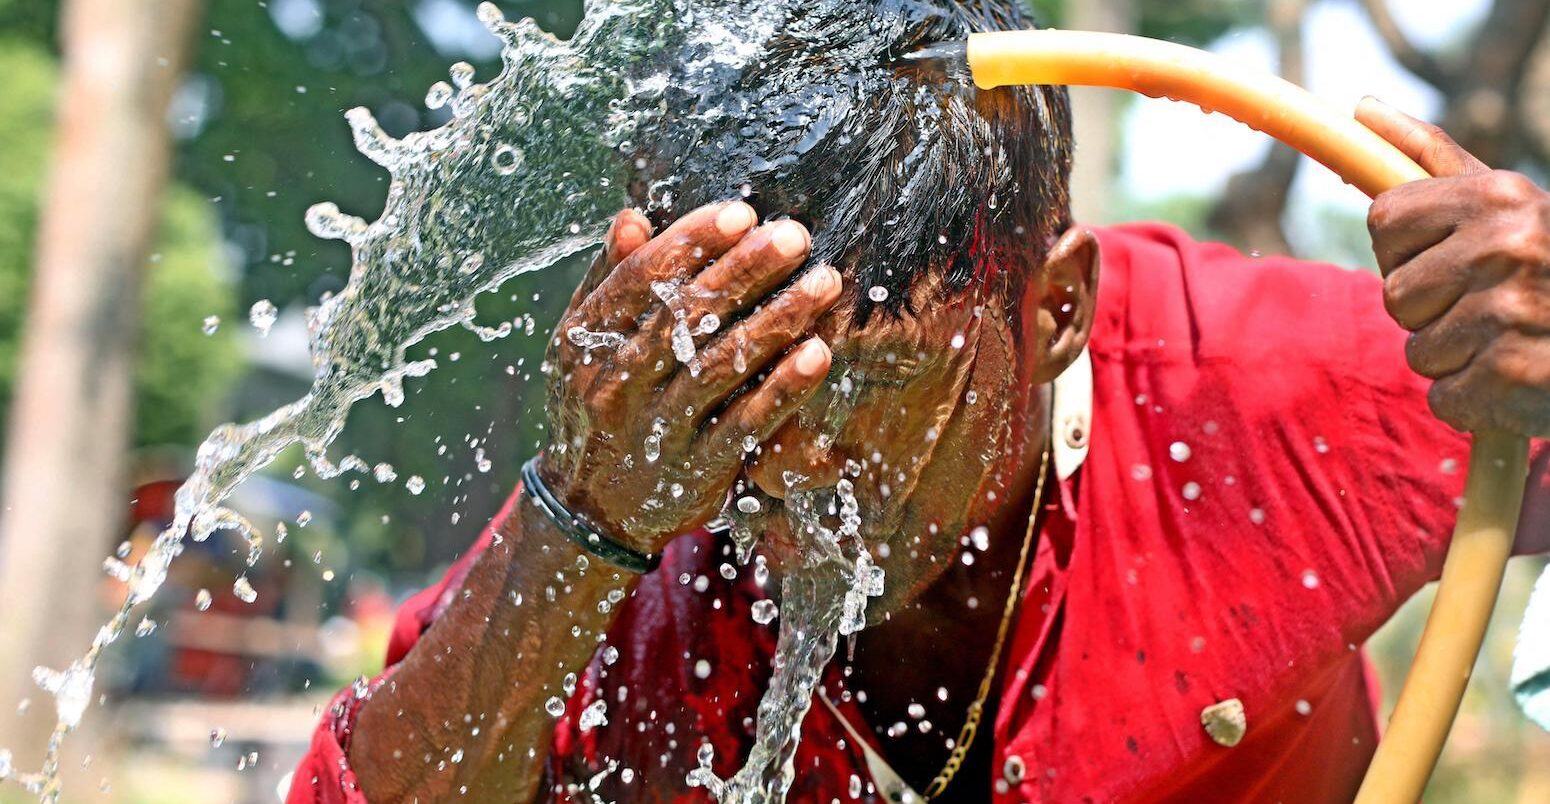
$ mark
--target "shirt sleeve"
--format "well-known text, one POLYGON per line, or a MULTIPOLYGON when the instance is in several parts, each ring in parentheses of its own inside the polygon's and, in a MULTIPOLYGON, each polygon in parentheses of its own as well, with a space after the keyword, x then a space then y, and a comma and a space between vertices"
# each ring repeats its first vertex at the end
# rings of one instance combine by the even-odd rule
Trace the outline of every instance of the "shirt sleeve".
POLYGON ((492 541, 494 529, 510 515, 520 494, 515 491, 469 551, 456 562, 438 583, 415 594, 402 605, 397 613, 387 652, 384 672, 363 687, 353 686, 342 691, 331 701, 314 733, 310 747, 293 774, 286 804, 367 804, 348 760, 350 737, 359 710, 369 694, 389 678, 397 664, 405 658, 422 635, 447 607, 475 563, 492 541))
MULTIPOLYGON (((1222 430, 1237 439, 1231 458, 1216 454, 1215 464, 1237 464, 1239 486, 1257 486, 1258 499, 1243 499, 1250 521, 1273 527, 1276 552, 1298 559, 1298 566, 1265 567, 1285 575, 1315 569, 1304 581, 1341 594, 1344 639, 1359 645, 1418 589, 1439 577, 1461 502, 1472 440, 1433 416, 1426 400, 1431 381, 1411 371, 1405 358, 1406 333, 1383 310, 1381 279, 1373 272, 1275 256, 1249 256, 1222 244, 1196 242, 1175 227, 1148 224, 1125 227, 1115 246, 1132 265, 1120 321, 1131 358, 1144 349, 1146 363, 1186 367, 1187 385, 1172 392, 1168 416, 1188 419, 1190 411, 1215 411, 1222 430)), ((1519 545, 1523 548, 1550 547, 1550 535, 1531 538, 1550 524, 1550 480, 1546 479, 1547 444, 1536 441, 1519 545)), ((1172 435, 1152 447, 1165 453, 1172 438, 1196 446, 1197 464, 1212 440, 1200 428, 1216 428, 1204 414, 1193 432, 1172 435)), ((1210 476, 1200 484, 1220 498, 1234 491, 1210 476)))

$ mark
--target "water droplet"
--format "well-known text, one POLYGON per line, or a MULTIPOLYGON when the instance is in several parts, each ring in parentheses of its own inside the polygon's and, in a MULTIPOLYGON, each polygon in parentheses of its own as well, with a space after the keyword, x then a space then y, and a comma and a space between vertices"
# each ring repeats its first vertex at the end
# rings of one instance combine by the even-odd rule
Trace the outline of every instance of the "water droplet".
POLYGON ((585 708, 580 715, 578 722, 579 731, 585 733, 599 726, 607 725, 608 721, 606 715, 607 703, 603 700, 597 700, 585 708))
POLYGON ((208 589, 201 588, 197 591, 195 601, 196 609, 201 612, 209 610, 213 602, 213 597, 208 589))
POLYGON ((1311 714, 1312 706, 1310 702, 1304 699, 1298 699, 1295 704, 1295 709, 1298 714, 1305 717, 1311 714))
POLYGON ((1169 451, 1170 457, 1175 461, 1180 463, 1188 461, 1192 455, 1192 450, 1188 444, 1180 441, 1176 441, 1170 444, 1169 451))
POLYGON ((137 624, 135 631, 135 635, 142 638, 148 636, 154 632, 157 627, 157 623, 148 617, 142 617, 141 621, 137 624))
POLYGON ((211 728, 209 735, 209 742, 212 748, 218 748, 223 744, 227 737, 227 733, 225 729, 220 727, 211 728))
POLYGON ((711 665, 709 661, 704 659, 699 659, 694 666, 694 673, 695 677, 702 680, 708 678, 711 673, 711 665))
POLYGON ((955 349, 961 349, 965 343, 965 338, 963 333, 956 333, 951 337, 950 342, 951 348, 955 349))
POLYGON ((1198 499, 1201 495, 1201 486, 1195 482, 1191 481, 1184 484, 1181 491, 1182 495, 1185 500, 1193 501, 1198 499))
POLYGON ((501 144, 495 148, 491 158, 491 166, 496 173, 503 176, 508 176, 516 172, 521 166, 524 160, 524 154, 519 148, 506 144, 501 144))
POLYGON ((751 184, 744 182, 739 189, 739 194, 745 199, 751 196, 753 191, 751 184))
POLYGON ((31 678, 42 689, 54 696, 57 721, 70 728, 78 726, 85 711, 90 702, 95 679, 93 669, 76 660, 63 673, 42 666, 34 668, 31 678))
POLYGON ((1265 521, 1266 515, 1263 509, 1255 507, 1251 509, 1249 513, 1249 518, 1252 523, 1257 525, 1261 524, 1265 521))
POLYGON ((1315 451, 1320 454, 1324 454, 1328 453, 1330 448, 1324 438, 1320 436, 1316 436, 1313 440, 1315 451))
POLYGON ((969 537, 970 541, 974 548, 980 551, 986 551, 989 547, 989 542, 988 529, 983 526, 977 526, 971 530, 969 537))
POLYGON ((913 719, 919 720, 925 716, 925 709, 923 705, 917 702, 913 702, 908 705, 907 710, 909 716, 913 719))
POLYGON ((410 475, 405 482, 405 488, 413 495, 418 495, 422 493, 426 487, 426 483, 422 477, 418 475, 410 475))
POLYGON ((216 333, 221 322, 219 316, 213 315, 209 315, 203 319, 201 330, 206 335, 212 335, 216 333))
POLYGON ((776 603, 768 599, 756 601, 751 608, 752 619, 757 623, 764 625, 768 624, 774 620, 778 615, 779 611, 776 603))
POLYGON ((1320 580, 1316 572, 1311 569, 1305 569, 1301 575, 1301 583, 1305 588, 1310 590, 1318 588, 1320 584, 1320 580))
POLYGON ((437 81, 430 86, 424 100, 426 107, 432 110, 437 110, 443 107, 452 99, 454 92, 453 88, 445 81, 437 81))
POLYGON ((1132 466, 1131 473, 1132 478, 1137 481, 1146 481, 1152 477, 1152 470, 1150 466, 1145 464, 1137 464, 1132 466))
POLYGON ((889 292, 887 289, 881 286, 873 286, 868 291, 868 297, 871 301, 879 303, 883 302, 888 298, 889 292))
POLYGON ((651 433, 645 437, 643 450, 644 456, 649 463, 655 463, 661 456, 661 440, 665 430, 665 420, 659 417, 654 420, 651 433))
POLYGON ((252 586, 247 577, 244 575, 239 577, 234 581, 233 588, 233 594, 239 599, 246 603, 254 603, 257 599, 258 595, 256 590, 252 586))
POLYGON ((737 510, 745 514, 757 514, 761 509, 761 505, 758 499, 751 496, 744 496, 737 499, 736 504, 737 510))
POLYGON ((563 716, 565 709, 565 704, 563 700, 556 696, 552 696, 545 702, 545 710, 551 716, 557 718, 563 716))
POLYGON ((1442 460, 1439 466, 1439 470, 1446 475, 1451 475, 1456 473, 1458 469, 1458 461, 1453 458, 1447 458, 1442 460))
POLYGON ((260 337, 267 337, 278 316, 278 311, 275 305, 267 299, 261 299, 251 306, 249 312, 249 320, 252 326, 257 330, 260 337))
POLYGON ((730 563, 723 562, 719 568, 719 573, 724 579, 731 580, 736 578, 737 572, 736 568, 730 563))
POLYGON ((603 661, 606 666, 611 666, 616 663, 619 657, 619 650, 614 646, 611 645, 604 648, 602 652, 602 657, 603 661))

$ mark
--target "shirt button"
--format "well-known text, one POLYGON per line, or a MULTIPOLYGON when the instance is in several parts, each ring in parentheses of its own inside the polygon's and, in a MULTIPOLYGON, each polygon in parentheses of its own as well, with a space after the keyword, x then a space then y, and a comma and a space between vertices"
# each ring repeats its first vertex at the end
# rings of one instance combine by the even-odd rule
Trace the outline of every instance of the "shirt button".
POLYGON ((1014 785, 1018 784, 1024 779, 1026 768, 1024 761, 1019 755, 1009 755, 1005 761, 1003 768, 1003 775, 1005 779, 1009 784, 1014 785))

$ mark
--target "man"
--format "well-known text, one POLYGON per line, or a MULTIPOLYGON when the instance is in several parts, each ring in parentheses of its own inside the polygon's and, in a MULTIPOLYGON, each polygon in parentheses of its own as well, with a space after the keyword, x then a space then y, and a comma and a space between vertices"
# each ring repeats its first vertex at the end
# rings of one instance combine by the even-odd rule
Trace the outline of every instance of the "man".
MULTIPOLYGON (((731 85, 798 93, 803 82, 834 91, 814 113, 839 116, 815 141, 812 114, 790 130, 735 136, 757 117, 702 116, 694 137, 669 132, 642 147, 654 170, 679 169, 680 206, 721 198, 752 174, 753 202, 714 202, 669 221, 623 211, 552 341, 548 448, 473 552, 403 610, 384 677, 338 697, 292 783, 291 801, 702 801, 708 794, 685 781, 707 743, 723 777, 746 757, 775 636, 751 611, 777 587, 750 571, 723 578, 731 546, 701 529, 733 494, 759 503, 765 554, 778 572, 803 541, 777 512, 793 492, 851 479, 864 520, 862 534, 888 581, 851 653, 832 662, 796 753, 791 801, 875 800, 885 764, 913 789, 954 801, 1318 801, 1350 798, 1378 737, 1372 686, 1358 647, 1408 596, 1438 572, 1460 491, 1467 439, 1447 425, 1550 435, 1550 197, 1517 174, 1487 171, 1438 131, 1370 101, 1360 118, 1439 176, 1378 198, 1370 222, 1384 280, 1282 259, 1251 260, 1155 224, 1096 231, 1069 222, 1066 182, 1071 146, 1064 92, 1053 89, 976 92, 923 68, 859 59, 833 64, 792 45, 744 68, 731 85), (843 70, 860 70, 867 96, 847 96, 843 70), (972 710, 984 712, 977 739, 959 728, 972 710), (675 329, 694 339, 692 356, 674 348, 675 329)), ((792 38, 866 44, 840 23, 874 12, 894 55, 977 28, 1017 24, 1009 9, 884 3, 860 9, 821 5, 791 21, 792 38)), ((1550 481, 1537 454, 1520 549, 1550 547, 1550 481)))

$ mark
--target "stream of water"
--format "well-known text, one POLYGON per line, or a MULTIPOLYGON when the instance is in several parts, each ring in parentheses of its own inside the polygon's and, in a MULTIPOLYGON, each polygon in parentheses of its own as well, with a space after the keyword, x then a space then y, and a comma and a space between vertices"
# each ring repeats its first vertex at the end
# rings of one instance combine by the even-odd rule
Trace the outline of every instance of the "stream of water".
MULTIPOLYGON (((239 514, 222 506, 234 489, 289 448, 300 445, 320 477, 370 471, 370 463, 354 455, 332 459, 326 454, 353 405, 378 393, 390 407, 402 403, 404 381, 433 371, 434 360, 410 360, 407 351, 432 332, 463 325, 488 341, 511 333, 514 322, 479 323, 474 300, 517 276, 599 243, 608 216, 630 202, 626 188, 647 164, 634 139, 678 100, 701 101, 685 119, 685 144, 737 114, 748 120, 743 134, 770 140, 769 160, 721 180, 740 183, 792 160, 825 136, 849 136, 831 127, 839 98, 820 89, 795 95, 716 94, 710 90, 753 64, 797 15, 782 3, 699 3, 688 0, 588 0, 584 21, 570 41, 558 41, 529 21, 509 22, 488 2, 477 10, 482 23, 502 41, 502 72, 487 83, 475 83, 473 67, 460 63, 425 96, 428 107, 451 106, 448 124, 398 139, 388 136, 363 107, 346 114, 358 150, 392 175, 383 211, 370 222, 322 202, 307 212, 307 225, 317 237, 347 241, 352 252, 348 285, 308 311, 309 342, 315 373, 309 393, 253 422, 218 426, 199 447, 193 472, 177 493, 174 519, 135 567, 110 558, 105 568, 128 586, 126 598, 80 658, 63 668, 37 668, 33 678, 52 696, 57 718, 42 767, 32 772, 12 768, 10 754, 0 747, 0 778, 19 783, 43 800, 58 801, 63 745, 87 712, 103 652, 124 633, 138 607, 158 592, 187 538, 202 541, 218 531, 232 530, 249 540, 251 564, 262 555, 263 536, 239 514)), ((862 627, 866 598, 881 591, 882 578, 859 540, 860 513, 846 482, 834 489, 796 494, 788 512, 812 546, 785 579, 777 671, 758 714, 758 744, 744 770, 726 781, 701 771, 694 777, 725 801, 781 801, 791 782, 791 758, 815 683, 841 635, 862 627)), ((652 207, 670 209, 684 182, 704 181, 675 164, 649 186, 652 207)))

